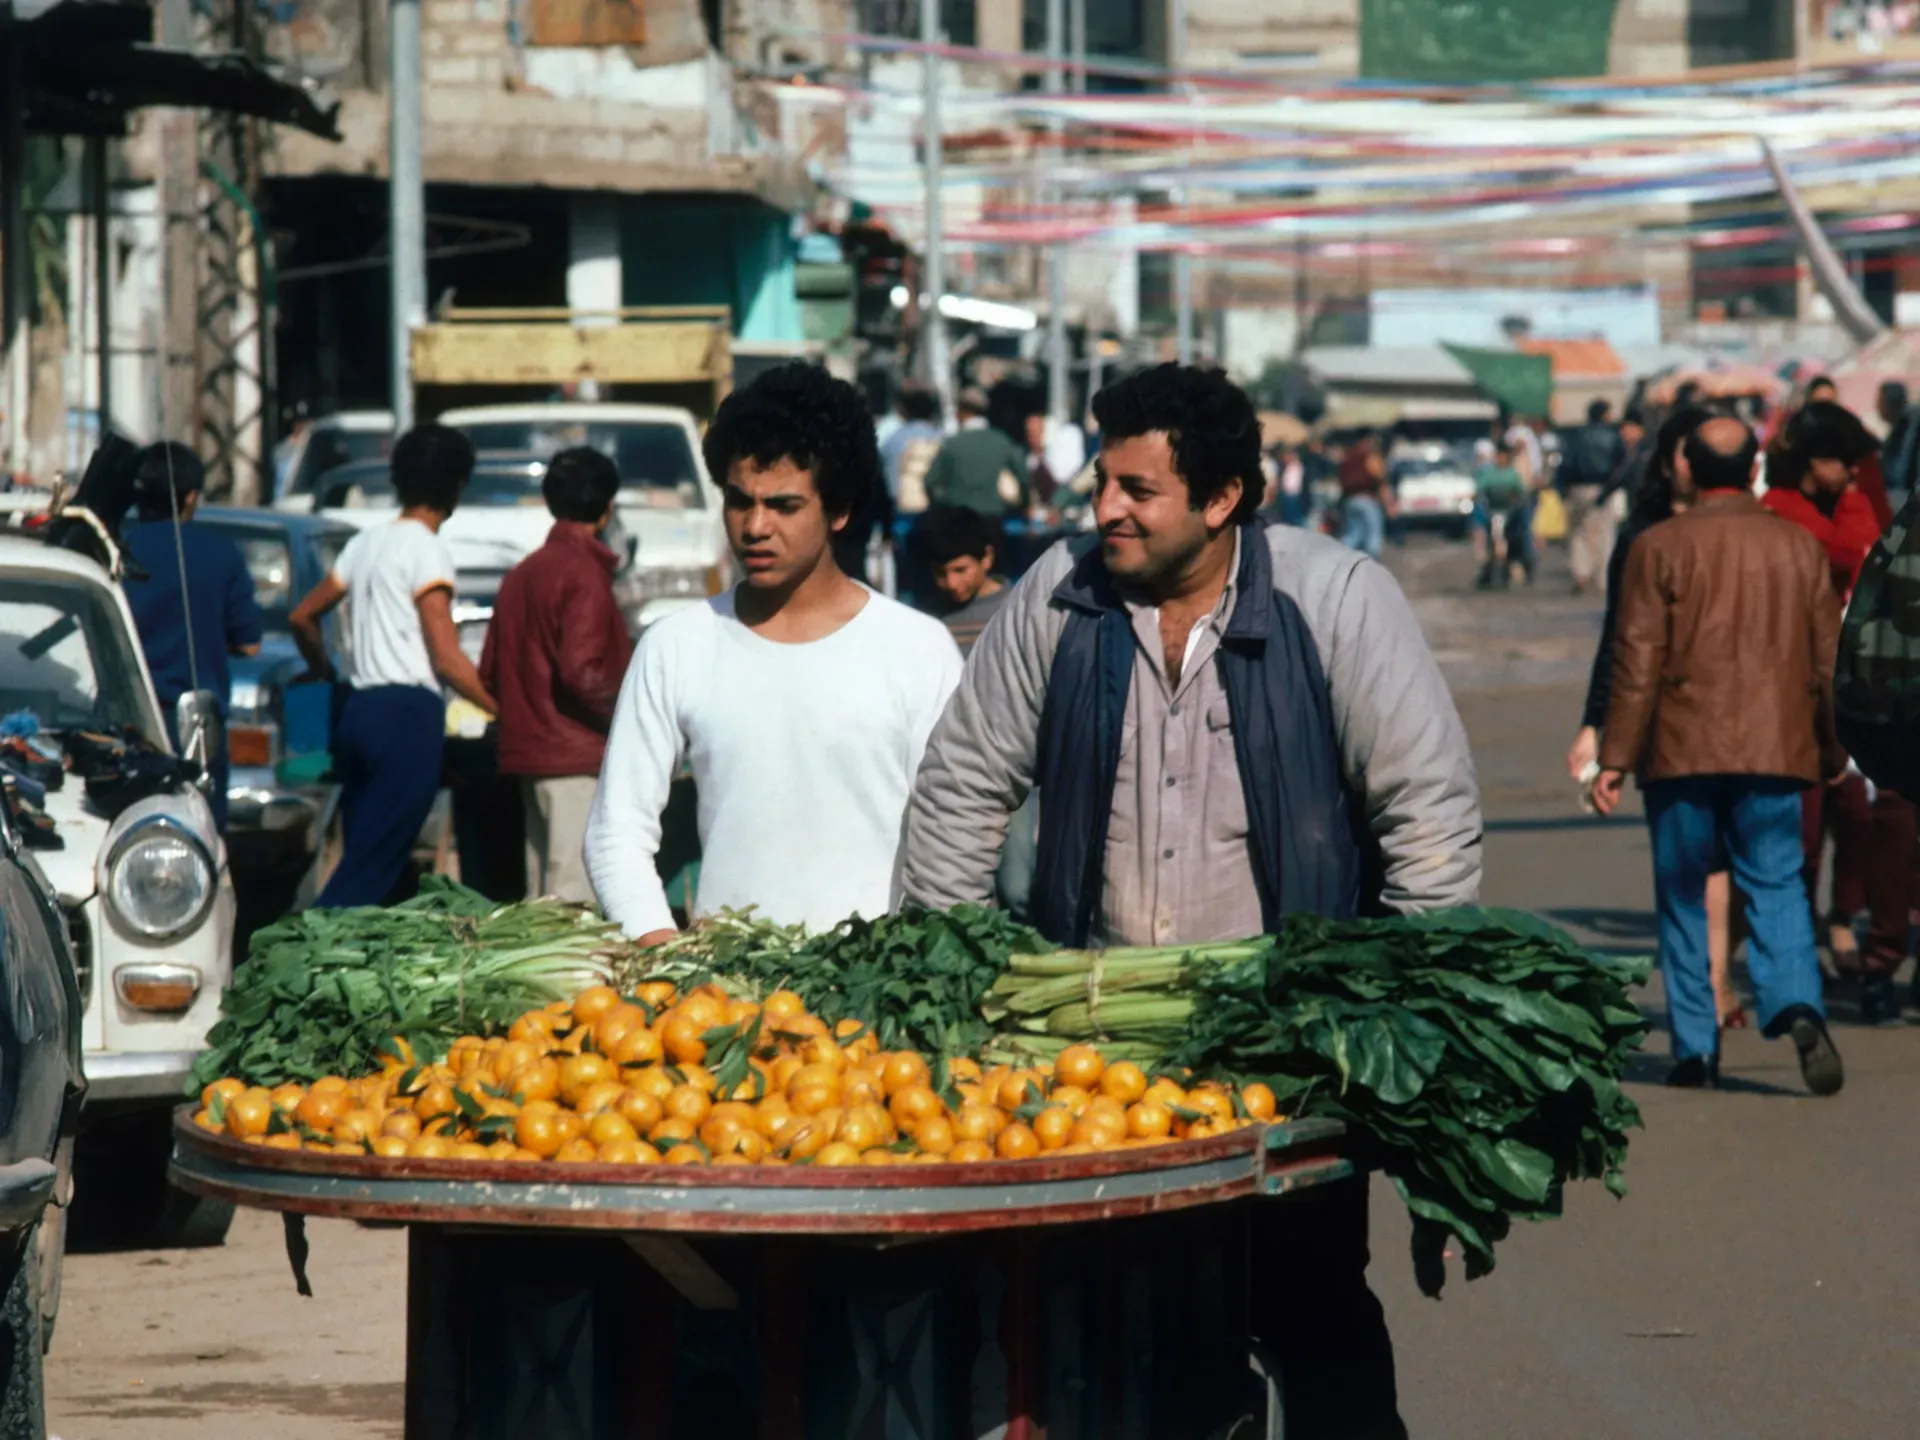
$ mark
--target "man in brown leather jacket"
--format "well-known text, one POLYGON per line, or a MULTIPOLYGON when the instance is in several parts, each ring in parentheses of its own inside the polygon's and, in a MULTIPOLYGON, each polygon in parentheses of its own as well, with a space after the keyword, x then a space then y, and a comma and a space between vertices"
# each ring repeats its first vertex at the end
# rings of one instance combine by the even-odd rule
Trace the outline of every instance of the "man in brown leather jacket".
POLYGON ((1676 1062, 1669 1084, 1711 1087, 1718 1079, 1718 1029, 1707 958, 1704 888, 1717 849, 1724 845, 1738 889, 1747 897, 1751 970, 1764 1034, 1792 1036, 1809 1089, 1834 1094, 1843 1084, 1843 1066, 1826 1030, 1814 939, 1801 871, 1801 791, 1840 776, 1846 760, 1835 739, 1832 680, 1838 628, 1825 552, 1807 532, 1768 513, 1750 493, 1757 441, 1743 422, 1724 417, 1705 422, 1684 444, 1699 499, 1692 509, 1648 530, 1632 548, 1623 577, 1611 696, 1592 798, 1603 815, 1616 808, 1629 769, 1642 787, 1653 846, 1660 949, 1676 1062))

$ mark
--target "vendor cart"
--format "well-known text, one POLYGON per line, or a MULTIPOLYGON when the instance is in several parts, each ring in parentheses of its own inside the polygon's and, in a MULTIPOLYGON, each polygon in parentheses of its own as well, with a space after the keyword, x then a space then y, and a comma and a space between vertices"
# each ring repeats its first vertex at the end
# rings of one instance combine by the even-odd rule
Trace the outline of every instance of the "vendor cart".
POLYGON ((406 1440, 726 1440, 954 1440, 1003 1436, 1010 1440, 1217 1440, 1281 1434, 1278 1381, 1249 1346, 1246 1329, 1249 1223, 1255 1207, 1352 1175, 1339 1123, 1317 1119, 1252 1126, 1200 1141, 1008 1162, 839 1168, 633 1166, 364 1158, 247 1145, 196 1127, 183 1109, 176 1126, 173 1178, 190 1192, 280 1212, 407 1224, 409 1228, 406 1440))

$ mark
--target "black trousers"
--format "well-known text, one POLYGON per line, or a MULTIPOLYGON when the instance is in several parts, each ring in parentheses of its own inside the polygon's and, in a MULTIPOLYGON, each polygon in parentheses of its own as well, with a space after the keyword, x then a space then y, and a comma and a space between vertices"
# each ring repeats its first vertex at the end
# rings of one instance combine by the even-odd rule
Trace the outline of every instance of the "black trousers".
POLYGON ((1398 1414, 1392 1346, 1381 1305, 1366 1283, 1368 1256, 1368 1181, 1362 1176, 1256 1206, 1252 1237, 1250 1328, 1280 1369, 1287 1440, 1406 1440, 1407 1432, 1398 1414))

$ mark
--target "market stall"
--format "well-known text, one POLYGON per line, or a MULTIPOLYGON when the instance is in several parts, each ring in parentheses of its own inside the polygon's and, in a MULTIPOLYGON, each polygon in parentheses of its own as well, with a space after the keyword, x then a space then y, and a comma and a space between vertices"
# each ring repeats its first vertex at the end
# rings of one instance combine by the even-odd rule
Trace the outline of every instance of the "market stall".
POLYGON ((1350 1174, 1338 1122, 1314 1120, 1250 1127, 1207 1139, 1108 1154, 924 1167, 771 1170, 359 1158, 269 1149, 206 1132, 181 1113, 174 1176, 195 1193, 285 1213, 404 1223, 409 1227, 406 1435, 412 1440, 459 1436, 1038 1436, 1212 1436, 1240 1422, 1253 1434, 1281 1434, 1278 1402, 1245 1335, 1246 1228, 1253 1208, 1350 1174))

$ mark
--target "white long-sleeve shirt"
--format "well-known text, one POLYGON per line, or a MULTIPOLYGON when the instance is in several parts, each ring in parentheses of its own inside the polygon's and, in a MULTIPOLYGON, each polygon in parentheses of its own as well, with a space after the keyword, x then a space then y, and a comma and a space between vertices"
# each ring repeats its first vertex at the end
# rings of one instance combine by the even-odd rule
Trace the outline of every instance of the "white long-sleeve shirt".
POLYGON ((651 626, 639 643, 617 706, 584 844, 588 871, 604 912, 634 936, 674 926, 655 863, 669 786, 683 755, 696 781, 702 862, 695 913, 753 906, 766 919, 823 930, 852 915, 878 916, 897 904, 905 811, 928 737, 957 683, 963 662, 944 625, 876 593, 845 626, 821 640, 793 645, 767 640, 736 619, 731 591, 651 626))

